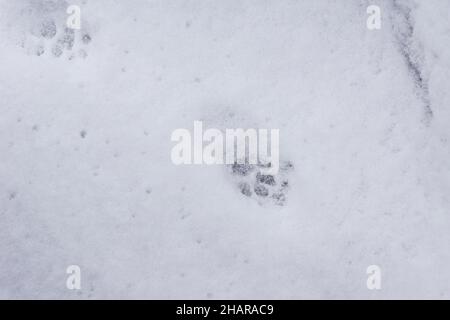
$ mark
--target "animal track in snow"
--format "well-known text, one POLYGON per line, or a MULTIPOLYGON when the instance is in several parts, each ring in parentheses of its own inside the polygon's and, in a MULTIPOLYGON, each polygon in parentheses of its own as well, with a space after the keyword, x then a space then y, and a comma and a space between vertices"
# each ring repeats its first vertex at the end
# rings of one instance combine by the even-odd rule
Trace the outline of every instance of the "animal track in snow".
POLYGON ((47 55, 53 57, 65 57, 71 60, 77 57, 86 59, 88 46, 92 39, 91 35, 85 27, 86 23, 83 20, 82 30, 75 30, 67 27, 66 23, 68 16, 66 12, 69 5, 65 0, 26 0, 23 7, 20 12, 22 19, 26 26, 24 32, 23 38, 20 44, 28 54, 39 56, 47 55))
POLYGON ((237 186, 242 194, 247 197, 255 199, 261 204, 273 204, 281 206, 284 206, 287 200, 287 195, 290 186, 288 177, 288 173, 293 170, 293 163, 286 161, 281 164, 279 172, 275 175, 263 174, 264 168, 270 167, 270 164, 266 165, 260 163, 256 165, 245 163, 243 164, 235 163, 229 166, 229 170, 237 186))

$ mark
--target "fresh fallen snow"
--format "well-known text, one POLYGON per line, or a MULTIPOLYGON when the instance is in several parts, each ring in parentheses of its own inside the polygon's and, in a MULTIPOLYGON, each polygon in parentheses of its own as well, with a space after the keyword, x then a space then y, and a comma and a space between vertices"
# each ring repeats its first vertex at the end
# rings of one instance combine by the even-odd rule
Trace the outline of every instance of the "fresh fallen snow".
POLYGON ((450 74, 450 3, 446 0, 386 1, 305 1, 198 1, 119 1, 105 0, 69 1, 82 5, 83 28, 71 37, 63 32, 65 1, 50 0, 56 7, 43 9, 44 0, 0 0, 0 297, 5 298, 361 298, 450 298, 450 126, 448 78, 450 74), (240 178, 225 166, 174 166, 170 160, 171 132, 178 128, 191 129, 196 119, 213 128, 280 128, 281 160, 291 162, 294 168, 285 175, 290 182, 284 205, 244 196, 239 189, 240 178), (66 268, 73 263, 82 269, 82 291, 71 291, 66 288, 66 268), (370 31, 366 28, 367 5, 378 4, 382 10, 382 30, 370 31), (377 264, 382 269, 382 290, 368 291, 366 267, 377 264), (46 21, 56 21, 57 35, 43 37, 35 28, 46 21), (53 49, 59 45, 62 53, 57 57, 53 49), (433 111, 428 120, 427 107, 433 111))

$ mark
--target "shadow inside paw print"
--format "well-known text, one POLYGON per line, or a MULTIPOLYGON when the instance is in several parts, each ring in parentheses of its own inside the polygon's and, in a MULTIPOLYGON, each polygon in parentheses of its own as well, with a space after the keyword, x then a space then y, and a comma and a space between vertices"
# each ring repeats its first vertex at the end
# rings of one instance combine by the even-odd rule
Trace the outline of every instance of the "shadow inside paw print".
POLYGON ((237 182, 241 194, 247 197, 256 199, 261 204, 270 203, 281 206, 286 204, 289 187, 288 173, 293 170, 293 166, 291 162, 287 161, 282 163, 279 171, 276 175, 264 174, 263 172, 265 168, 270 167, 270 164, 267 165, 261 164, 254 165, 246 163, 234 163, 231 167, 231 174, 237 182))

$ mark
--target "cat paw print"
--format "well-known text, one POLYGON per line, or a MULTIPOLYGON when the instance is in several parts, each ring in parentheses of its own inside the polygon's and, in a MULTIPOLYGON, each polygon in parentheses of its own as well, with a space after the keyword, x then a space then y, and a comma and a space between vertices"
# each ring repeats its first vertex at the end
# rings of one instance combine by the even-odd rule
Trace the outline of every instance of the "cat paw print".
POLYGON ((280 166, 279 172, 275 175, 265 174, 266 169, 272 165, 268 164, 260 164, 254 165, 246 163, 242 164, 236 163, 230 166, 230 171, 241 194, 247 197, 255 199, 259 204, 274 204, 280 206, 284 206, 287 200, 287 196, 290 186, 288 176, 290 171, 292 171, 294 167, 290 161, 285 161, 280 166))
POLYGON ((80 30, 69 28, 66 23, 68 17, 66 10, 69 5, 66 1, 58 0, 39 0, 30 2, 28 4, 22 12, 23 19, 27 20, 27 26, 23 40, 21 44, 28 54, 39 56, 47 55, 55 58, 65 57, 71 60, 75 58, 86 58, 88 46, 92 40, 92 36, 86 27, 83 21, 83 28, 80 30))

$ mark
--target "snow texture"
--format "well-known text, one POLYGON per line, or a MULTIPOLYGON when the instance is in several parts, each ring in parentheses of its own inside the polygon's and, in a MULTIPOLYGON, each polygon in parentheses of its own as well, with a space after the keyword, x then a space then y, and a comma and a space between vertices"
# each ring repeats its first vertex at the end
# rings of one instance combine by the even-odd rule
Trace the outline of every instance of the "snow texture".
POLYGON ((138 298, 179 299, 362 299, 427 298, 450 299, 450 125, 450 89, 450 2, 446 0, 236 0, 218 1, 182 0, 66 0, 0 0, 0 298, 59 299, 138 298), (258 165, 175 166, 170 159, 172 131, 179 128, 191 129, 195 119, 212 128, 279 128, 281 171, 275 176, 258 174, 258 165), (368 290, 366 268, 377 264, 382 270, 382 290, 368 290), (380 31, 366 28, 368 5, 379 5, 383 17, 380 31), (68 5, 79 5, 83 19, 80 31, 66 27, 68 5), (66 289, 67 266, 81 266, 81 290, 66 289))

